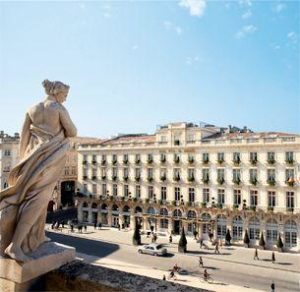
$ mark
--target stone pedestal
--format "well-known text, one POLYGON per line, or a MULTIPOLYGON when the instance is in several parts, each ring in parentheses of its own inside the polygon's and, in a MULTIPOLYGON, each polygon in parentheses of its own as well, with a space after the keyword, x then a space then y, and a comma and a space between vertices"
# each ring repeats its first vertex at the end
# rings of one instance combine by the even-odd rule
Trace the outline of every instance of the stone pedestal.
POLYGON ((34 281, 40 276, 58 268, 65 264, 74 260, 75 258, 75 248, 53 242, 48 242, 41 245, 38 250, 27 255, 33 259, 23 264, 9 258, 0 258, 0 291, 4 292, 21 291, 27 291, 34 281))

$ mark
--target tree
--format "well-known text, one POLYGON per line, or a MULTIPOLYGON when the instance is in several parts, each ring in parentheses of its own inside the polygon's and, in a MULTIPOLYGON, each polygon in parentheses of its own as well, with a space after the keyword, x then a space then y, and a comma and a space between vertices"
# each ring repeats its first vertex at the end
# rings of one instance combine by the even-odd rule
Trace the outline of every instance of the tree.
POLYGON ((230 245, 231 237, 230 231, 228 228, 226 233, 225 240, 225 245, 230 245))
POLYGON ((178 251, 182 253, 185 253, 187 250, 187 240, 185 234, 184 228, 182 228, 181 235, 178 246, 178 251))
POLYGON ((248 232, 246 229, 244 237, 244 244, 249 248, 250 243, 249 234, 248 236, 248 232))
POLYGON ((276 243, 278 249, 282 252, 283 252, 283 246, 284 246, 281 238, 280 233, 277 241, 277 245, 276 243))
POLYGON ((262 231, 259 242, 259 246, 261 246, 264 250, 265 248, 265 242, 263 233, 262 231))
POLYGON ((140 224, 137 222, 136 221, 135 228, 133 236, 133 245, 140 245, 141 243, 140 227, 140 224))

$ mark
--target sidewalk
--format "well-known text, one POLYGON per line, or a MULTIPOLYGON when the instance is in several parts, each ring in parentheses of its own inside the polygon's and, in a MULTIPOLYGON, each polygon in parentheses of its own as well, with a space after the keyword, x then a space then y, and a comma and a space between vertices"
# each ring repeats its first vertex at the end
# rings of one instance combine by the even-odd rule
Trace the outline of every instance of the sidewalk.
MULTIPOLYGON (((170 271, 166 271, 157 269, 150 269, 146 267, 132 264, 125 262, 104 258, 99 259, 98 257, 91 256, 83 254, 77 253, 78 259, 84 261, 93 265, 97 265, 118 270, 140 275, 146 276, 151 278, 162 279, 162 275, 168 276, 169 272, 170 271)), ((168 280, 184 285, 193 287, 198 288, 206 289, 210 291, 229 292, 235 291, 244 292, 257 292, 263 290, 258 290, 250 288, 246 288, 239 286, 224 283, 213 280, 206 282, 204 280, 200 280, 199 278, 187 275, 180 275, 176 274, 177 280, 168 280)))
MULTIPOLYGON (((202 256, 202 257, 224 262, 229 262, 235 264, 241 264, 249 266, 261 267, 269 269, 285 271, 300 274, 300 254, 292 254, 275 252, 276 262, 274 265, 271 261, 271 251, 263 250, 258 250, 259 260, 253 260, 254 253, 254 249, 234 246, 230 247, 220 247, 220 254, 214 254, 213 246, 210 250, 201 249, 198 243, 192 237, 187 237, 188 242, 187 247, 188 251, 187 256, 202 256)), ((88 226, 87 232, 81 233, 76 232, 68 234, 79 237, 103 241, 106 242, 114 243, 132 246, 132 239, 133 231, 122 231, 112 228, 103 228, 100 230, 96 230, 92 227, 88 226)), ((167 249, 173 253, 177 253, 177 247, 180 236, 173 236, 173 240, 172 244, 169 244, 168 237, 163 237, 159 236, 157 242, 167 244, 167 249)), ((142 235, 142 243, 146 244, 151 242, 151 238, 147 238, 146 235, 142 235)), ((66 233, 70 232, 66 228, 61 232, 66 233)), ((51 231, 50 226, 46 226, 48 230, 51 231)), ((60 232, 59 230, 54 232, 60 232)))

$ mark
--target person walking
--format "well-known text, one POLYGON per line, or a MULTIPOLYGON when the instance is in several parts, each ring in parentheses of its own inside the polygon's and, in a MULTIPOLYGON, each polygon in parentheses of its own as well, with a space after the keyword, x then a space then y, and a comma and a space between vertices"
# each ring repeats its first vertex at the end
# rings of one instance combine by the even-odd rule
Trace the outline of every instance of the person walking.
POLYGON ((96 230, 97 226, 97 222, 95 220, 94 225, 94 230, 96 230))
POLYGON ((200 242, 200 248, 204 247, 203 246, 203 239, 201 237, 200 242))
POLYGON ((199 258, 199 267, 200 267, 204 268, 203 261, 202 257, 200 255, 199 258))
POLYGON ((258 254, 258 250, 259 249, 255 248, 254 256, 254 260, 259 260, 258 254))
POLYGON ((216 241, 215 248, 215 254, 220 254, 219 247, 218 241, 217 243, 216 241))
POLYGON ((275 258, 275 254, 273 250, 272 255, 272 263, 274 264, 276 260, 275 258))
POLYGON ((172 235, 170 235, 169 238, 169 242, 171 245, 172 241, 172 235))
POLYGON ((273 281, 270 286, 271 292, 275 292, 275 284, 273 281))
POLYGON ((204 271, 203 276, 205 281, 209 281, 208 280, 210 276, 206 269, 204 269, 204 271))

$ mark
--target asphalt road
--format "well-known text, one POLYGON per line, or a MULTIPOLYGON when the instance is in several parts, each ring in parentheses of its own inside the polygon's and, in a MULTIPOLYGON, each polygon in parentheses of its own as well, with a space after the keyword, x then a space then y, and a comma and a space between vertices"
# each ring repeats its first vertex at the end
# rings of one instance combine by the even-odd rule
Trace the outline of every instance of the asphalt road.
MULTIPOLYGON (((96 256, 100 258, 105 257, 133 264, 146 266, 152 269, 158 269, 167 271, 173 267, 176 262, 178 266, 187 270, 189 274, 198 277, 203 270, 198 267, 198 257, 194 254, 182 254, 172 253, 165 257, 155 257, 147 255, 141 255, 137 253, 137 248, 126 244, 116 244, 82 238, 61 234, 48 232, 47 235, 54 241, 75 247, 78 252, 93 256, 96 256)), ((289 272, 271 269, 261 268, 243 264, 235 264, 214 259, 208 258, 203 258, 205 267, 212 276, 213 279, 221 283, 230 283, 235 285, 270 291, 270 285, 274 279, 276 287, 276 291, 284 292, 293 291, 300 291, 299 287, 300 273, 289 272)))

